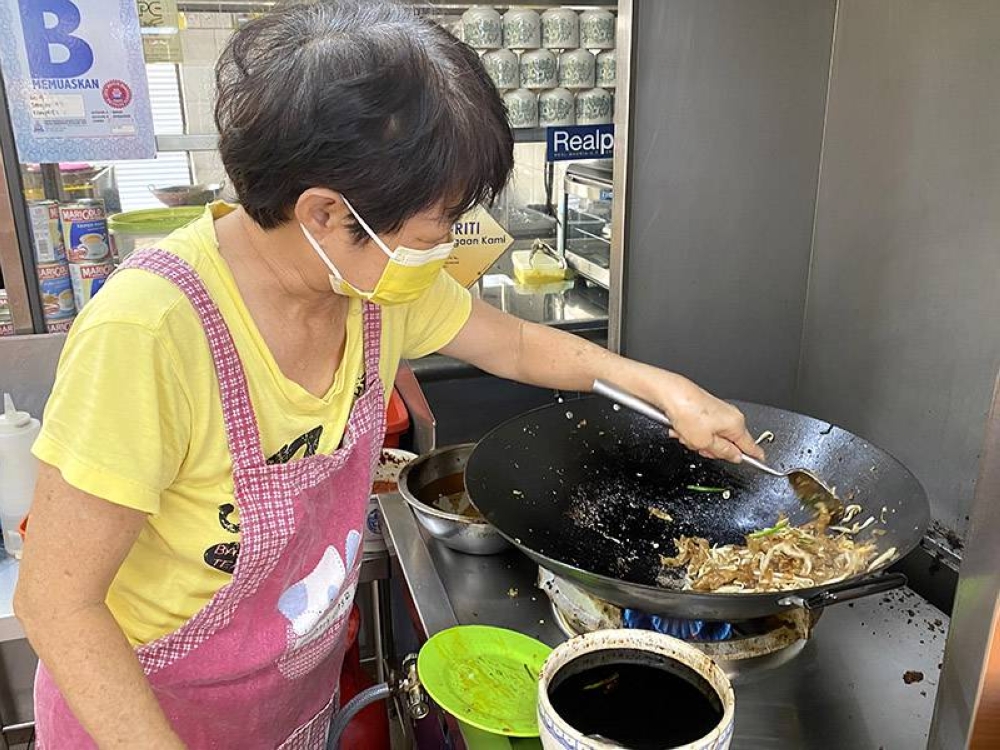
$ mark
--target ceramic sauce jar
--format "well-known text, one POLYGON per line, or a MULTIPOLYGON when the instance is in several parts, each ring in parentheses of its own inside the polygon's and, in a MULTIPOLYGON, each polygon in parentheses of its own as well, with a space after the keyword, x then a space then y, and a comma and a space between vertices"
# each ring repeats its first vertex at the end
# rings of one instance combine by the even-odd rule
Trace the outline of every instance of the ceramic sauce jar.
MULTIPOLYGON (((654 665, 679 678, 684 675, 689 685, 699 685, 700 698, 717 708, 717 721, 701 736, 681 745, 651 734, 648 746, 673 747, 677 750, 725 750, 730 749, 735 720, 736 697, 731 683, 720 666, 695 647, 680 640, 654 632, 636 629, 632 630, 601 630, 571 639, 557 646, 547 658, 539 675, 537 712, 541 746, 545 750, 612 750, 623 746, 578 729, 552 704, 553 689, 571 677, 595 667, 613 667, 621 663, 654 665)), ((618 689, 629 689, 624 678, 618 689)), ((626 721, 642 720, 641 716, 631 716, 626 721)), ((676 715, 676 722, 684 721, 684 715, 676 715)), ((657 724, 655 716, 651 727, 657 724)), ((594 689, 586 685, 583 690, 594 689)))
POLYGON ((462 17, 463 31, 463 38, 466 44, 476 49, 499 49, 502 45, 502 24, 500 14, 493 8, 486 6, 476 5, 465 12, 462 17))
POLYGON ((541 20, 539 15, 535 10, 519 8, 512 8, 502 17, 502 34, 504 47, 511 49, 536 49, 540 47, 541 41, 541 20))
POLYGON ((507 110, 509 123, 512 128, 518 129, 538 127, 539 121, 538 116, 539 112, 537 96, 531 91, 523 88, 507 92, 504 96, 503 100, 507 110))
POLYGON ((543 13, 541 17, 541 27, 542 47, 549 49, 573 49, 579 47, 579 18, 574 10, 564 8, 551 8, 543 13))
POLYGON ((572 92, 564 88, 557 88, 544 91, 538 96, 539 126, 543 127, 570 126, 575 125, 575 98, 572 92))
POLYGON ((596 64, 596 86, 607 89, 612 89, 616 87, 616 59, 615 50, 601 52, 597 55, 596 64))
POLYGON ((613 98, 610 92, 599 88, 593 88, 576 94, 576 119, 577 125, 589 125, 611 123, 614 115, 613 98))
POLYGON ((579 18, 579 24, 580 46, 589 49, 611 49, 615 47, 616 25, 615 16, 609 11, 598 9, 584 11, 579 18))
POLYGON ((519 59, 515 53, 507 49, 488 51, 482 58, 484 67, 497 88, 501 90, 519 88, 519 59))
POLYGON ((541 49, 524 52, 520 57, 520 84, 522 88, 535 89, 555 88, 558 84, 558 68, 556 56, 547 49, 541 49))
POLYGON ((577 49, 563 52, 559 59, 559 86, 570 89, 586 89, 593 88, 595 84, 596 66, 595 56, 586 49, 577 49))

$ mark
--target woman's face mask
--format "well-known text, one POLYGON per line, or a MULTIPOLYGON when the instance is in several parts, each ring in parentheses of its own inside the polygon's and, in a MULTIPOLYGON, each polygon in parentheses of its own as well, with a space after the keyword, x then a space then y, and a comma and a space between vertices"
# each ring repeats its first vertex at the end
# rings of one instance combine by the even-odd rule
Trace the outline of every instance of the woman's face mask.
POLYGON ((304 225, 300 226, 308 242, 331 272, 330 283, 335 292, 346 296, 359 298, 380 305, 388 306, 411 303, 420 298, 432 285, 453 250, 453 242, 441 243, 427 250, 421 250, 399 246, 392 252, 354 209, 347 199, 341 196, 345 205, 374 243, 388 256, 389 260, 372 291, 364 291, 356 288, 345 279, 316 240, 304 225))

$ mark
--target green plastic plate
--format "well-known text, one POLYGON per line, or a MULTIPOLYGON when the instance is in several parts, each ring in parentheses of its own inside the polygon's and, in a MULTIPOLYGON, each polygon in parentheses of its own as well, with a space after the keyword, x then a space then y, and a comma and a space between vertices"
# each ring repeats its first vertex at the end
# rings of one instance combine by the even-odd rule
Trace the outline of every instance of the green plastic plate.
POLYGON ((442 631, 430 638, 420 651, 417 664, 420 682, 432 699, 442 708, 463 722, 484 731, 510 737, 535 737, 539 735, 536 713, 537 708, 538 674, 551 649, 539 641, 511 630, 487 626, 472 625, 457 627, 442 631))

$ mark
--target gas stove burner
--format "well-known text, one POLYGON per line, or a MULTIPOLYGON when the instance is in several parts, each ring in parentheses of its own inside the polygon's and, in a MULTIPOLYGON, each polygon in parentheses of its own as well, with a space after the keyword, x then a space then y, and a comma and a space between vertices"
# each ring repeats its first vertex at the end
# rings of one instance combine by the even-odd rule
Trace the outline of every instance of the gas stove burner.
POLYGON ((702 620, 695 620, 657 615, 650 615, 637 610, 625 609, 622 612, 622 623, 625 628, 651 630, 687 641, 697 641, 716 642, 728 640, 734 633, 732 624, 727 622, 718 622, 702 620))
POLYGON ((603 629, 636 628, 650 629, 685 640, 716 661, 730 677, 745 680, 749 675, 784 664, 800 652, 811 635, 820 613, 796 608, 778 615, 731 623, 694 620, 650 615, 633 610, 623 609, 597 598, 543 568, 539 568, 538 587, 545 592, 551 601, 554 619, 565 635, 571 637, 603 629))

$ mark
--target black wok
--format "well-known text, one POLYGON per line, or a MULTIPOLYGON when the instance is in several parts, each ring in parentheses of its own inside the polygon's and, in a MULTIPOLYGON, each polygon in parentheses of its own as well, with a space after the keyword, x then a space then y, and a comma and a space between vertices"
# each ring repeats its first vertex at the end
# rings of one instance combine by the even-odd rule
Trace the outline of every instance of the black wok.
POLYGON ((814 608, 901 586, 906 577, 881 571, 917 546, 929 522, 928 500, 918 480, 892 456, 857 436, 812 418, 770 407, 735 401, 754 430, 771 430, 776 438, 767 447, 769 463, 776 468, 806 466, 835 486, 838 496, 865 508, 855 520, 877 519, 856 538, 875 541, 880 554, 894 547, 897 554, 873 571, 832 585, 784 592, 742 594, 683 591, 681 571, 664 576, 659 555, 674 555, 673 538, 684 535, 705 537, 714 544, 742 542, 746 533, 774 525, 782 512, 795 524, 808 522, 812 512, 800 504, 787 482, 744 468, 701 458, 667 437, 662 426, 601 399, 590 398, 538 408, 502 424, 480 441, 466 467, 466 485, 473 503, 499 532, 540 565, 610 603, 667 616, 734 621, 770 615, 795 606, 814 608), (688 490, 695 485, 730 489, 730 497, 688 490), (668 522, 649 513, 654 506, 673 518, 668 522))

